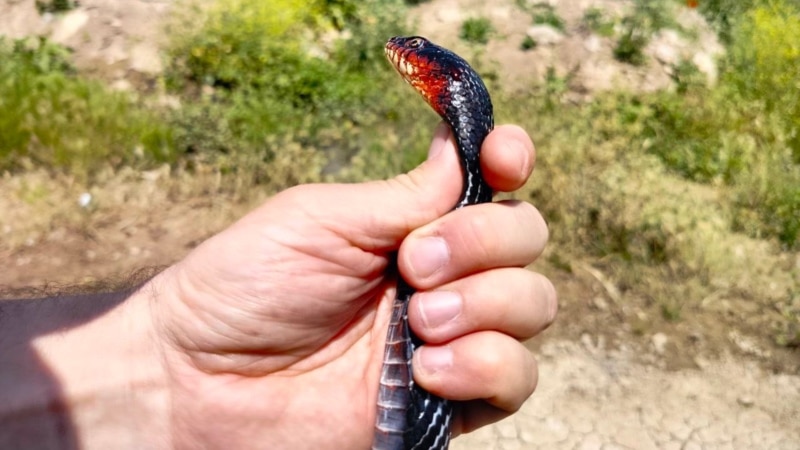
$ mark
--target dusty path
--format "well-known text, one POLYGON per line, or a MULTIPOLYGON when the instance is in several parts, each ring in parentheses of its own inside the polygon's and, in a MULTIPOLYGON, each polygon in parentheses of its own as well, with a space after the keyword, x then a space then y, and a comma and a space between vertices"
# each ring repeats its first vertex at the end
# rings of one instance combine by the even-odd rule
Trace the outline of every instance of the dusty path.
POLYGON ((606 450, 617 449, 774 449, 797 450, 800 443, 800 376, 765 374, 756 364, 733 360, 708 364, 705 368, 670 372, 632 362, 624 351, 609 352, 572 342, 554 341, 543 345, 540 361, 540 382, 536 393, 517 414, 496 425, 482 429, 454 441, 453 450, 532 449, 606 450))

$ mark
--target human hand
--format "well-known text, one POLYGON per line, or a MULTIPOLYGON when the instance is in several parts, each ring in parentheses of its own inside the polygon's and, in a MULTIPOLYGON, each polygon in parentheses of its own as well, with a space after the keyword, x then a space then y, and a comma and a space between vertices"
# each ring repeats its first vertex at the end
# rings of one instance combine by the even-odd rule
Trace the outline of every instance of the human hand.
MULTIPOLYGON (((153 315, 169 382, 173 444, 183 448, 368 448, 372 440, 378 382, 395 281, 386 275, 396 251, 399 271, 419 292, 410 300, 409 319, 413 331, 428 343, 414 354, 414 378, 422 387, 442 397, 463 401, 453 426, 455 435, 500 419, 518 409, 536 386, 536 364, 521 342, 546 328, 556 315, 556 294, 548 279, 524 268, 540 254, 547 239, 547 227, 537 210, 527 203, 514 201, 477 205, 448 213, 459 197, 461 177, 454 144, 445 125, 439 127, 431 145, 429 159, 414 171, 390 180, 355 184, 302 185, 280 193, 223 232, 207 240, 182 261, 151 281, 153 315)), ((498 191, 520 188, 532 171, 535 158, 532 142, 520 128, 505 125, 494 130, 483 145, 482 164, 487 182, 498 191)))

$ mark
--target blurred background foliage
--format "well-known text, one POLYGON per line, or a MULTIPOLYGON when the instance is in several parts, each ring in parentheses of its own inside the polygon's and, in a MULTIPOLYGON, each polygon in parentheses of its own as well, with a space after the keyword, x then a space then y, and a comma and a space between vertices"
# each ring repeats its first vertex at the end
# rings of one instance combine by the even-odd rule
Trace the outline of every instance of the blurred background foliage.
MULTIPOLYGON (((68 172, 90 181, 97 168, 152 167, 163 162, 189 169, 210 165, 240 186, 258 185, 272 192, 300 182, 332 180, 356 181, 392 176, 422 161, 436 118, 386 64, 382 47, 388 37, 413 31, 405 21, 410 0, 275 0, 271 1, 221 0, 202 8, 190 0, 179 0, 170 19, 161 94, 177 99, 176 105, 165 107, 146 95, 116 93, 75 73, 64 49, 41 40, 0 41, 0 170, 12 173, 35 167, 68 172)), ((713 284, 715 275, 724 271, 737 233, 777 243, 784 252, 796 252, 800 245, 800 5, 792 0, 706 0, 698 2, 699 10, 715 28, 726 47, 718 83, 709 87, 691 62, 675 67, 676 89, 653 93, 607 92, 581 104, 565 101, 569 83, 552 72, 525 95, 505 91, 492 82, 497 122, 516 122, 532 132, 540 152, 536 176, 517 196, 532 199, 550 220, 555 247, 642 268, 638 272, 619 269, 620 278, 650 270, 662 273, 662 280, 693 279, 713 284)), ((598 10, 588 10, 584 18, 590 30, 615 39, 618 60, 641 64, 641 50, 653 33, 665 27, 679 27, 667 5, 686 7, 683 1, 634 0, 630 14, 613 24, 598 10)), ((462 38, 476 47, 501 37, 486 19, 477 17, 462 25, 462 38)), ((531 11, 532 23, 563 24, 551 8, 531 11)), ((683 285, 664 281, 664 296, 684 296, 683 285)), ((800 293, 791 291, 787 302, 800 309, 800 293)))
POLYGON ((99 83, 78 77, 68 61, 68 50, 40 39, 28 39, 13 41, 0 37, 0 151, 0 170, 22 170, 36 166, 84 173, 99 165, 111 164, 115 166, 130 165, 141 167, 165 161, 175 162, 175 150, 171 137, 171 130, 160 122, 158 117, 145 111, 130 95, 112 92, 99 83))
MULTIPOLYGON (((400 104, 396 80, 385 63, 383 44, 388 35, 401 34, 404 3, 400 1, 359 1, 337 0, 256 2, 241 0, 221 0, 201 11, 188 2, 179 6, 171 24, 173 40, 167 50, 168 65, 166 76, 168 89, 185 99, 184 107, 174 115, 175 141, 180 150, 204 157, 259 153, 261 161, 269 163, 277 151, 265 137, 286 136, 324 152, 331 165, 339 168, 358 151, 380 135, 381 124, 389 117, 401 118, 394 108, 400 104), (202 27, 196 27, 198 17, 202 17, 202 27)), ((239 166, 234 157, 221 157, 216 163, 233 170, 239 166)))

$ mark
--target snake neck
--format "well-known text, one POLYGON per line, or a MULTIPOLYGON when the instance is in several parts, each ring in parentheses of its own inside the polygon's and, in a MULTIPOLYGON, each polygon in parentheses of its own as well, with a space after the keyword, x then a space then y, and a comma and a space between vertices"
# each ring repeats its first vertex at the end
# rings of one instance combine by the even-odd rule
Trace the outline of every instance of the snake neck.
POLYGON ((480 148, 486 136, 492 130, 492 122, 486 122, 481 128, 452 126, 456 140, 462 172, 463 181, 461 197, 453 209, 458 209, 470 205, 491 202, 492 198, 492 189, 485 180, 482 173, 480 161, 480 148))
POLYGON ((492 199, 492 189, 486 182, 483 177, 480 167, 480 162, 479 158, 468 160, 463 158, 461 162, 463 175, 463 187, 461 196, 454 209, 458 209, 470 205, 490 202, 492 199))
POLYGON ((483 142, 494 126, 493 113, 493 107, 488 93, 484 84, 476 74, 464 62, 465 68, 447 81, 447 96, 451 100, 445 107, 442 116, 450 126, 454 135, 458 150, 460 163, 462 168, 463 184, 461 197, 456 205, 455 209, 474 204, 490 202, 492 197, 491 187, 486 183, 482 174, 480 162, 480 153, 483 142))

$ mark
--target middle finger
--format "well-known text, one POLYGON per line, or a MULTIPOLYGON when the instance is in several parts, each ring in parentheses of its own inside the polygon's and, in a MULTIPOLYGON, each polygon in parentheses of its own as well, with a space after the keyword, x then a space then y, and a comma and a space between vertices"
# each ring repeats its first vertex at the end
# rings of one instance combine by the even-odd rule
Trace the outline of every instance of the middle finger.
POLYGON ((557 310, 557 295, 552 283, 544 276, 523 268, 502 268, 479 273, 447 284, 432 291, 417 292, 411 299, 408 316, 411 328, 424 342, 436 344, 443 343, 470 333, 493 330, 509 335, 520 340, 531 338, 549 326, 555 318, 557 310))
POLYGON ((523 267, 531 263, 541 254, 548 237, 547 227, 539 211, 529 203, 517 201, 506 201, 472 206, 456 210, 412 232, 401 245, 398 257, 399 268, 405 280, 419 289, 428 289, 480 271, 503 267, 523 267))

